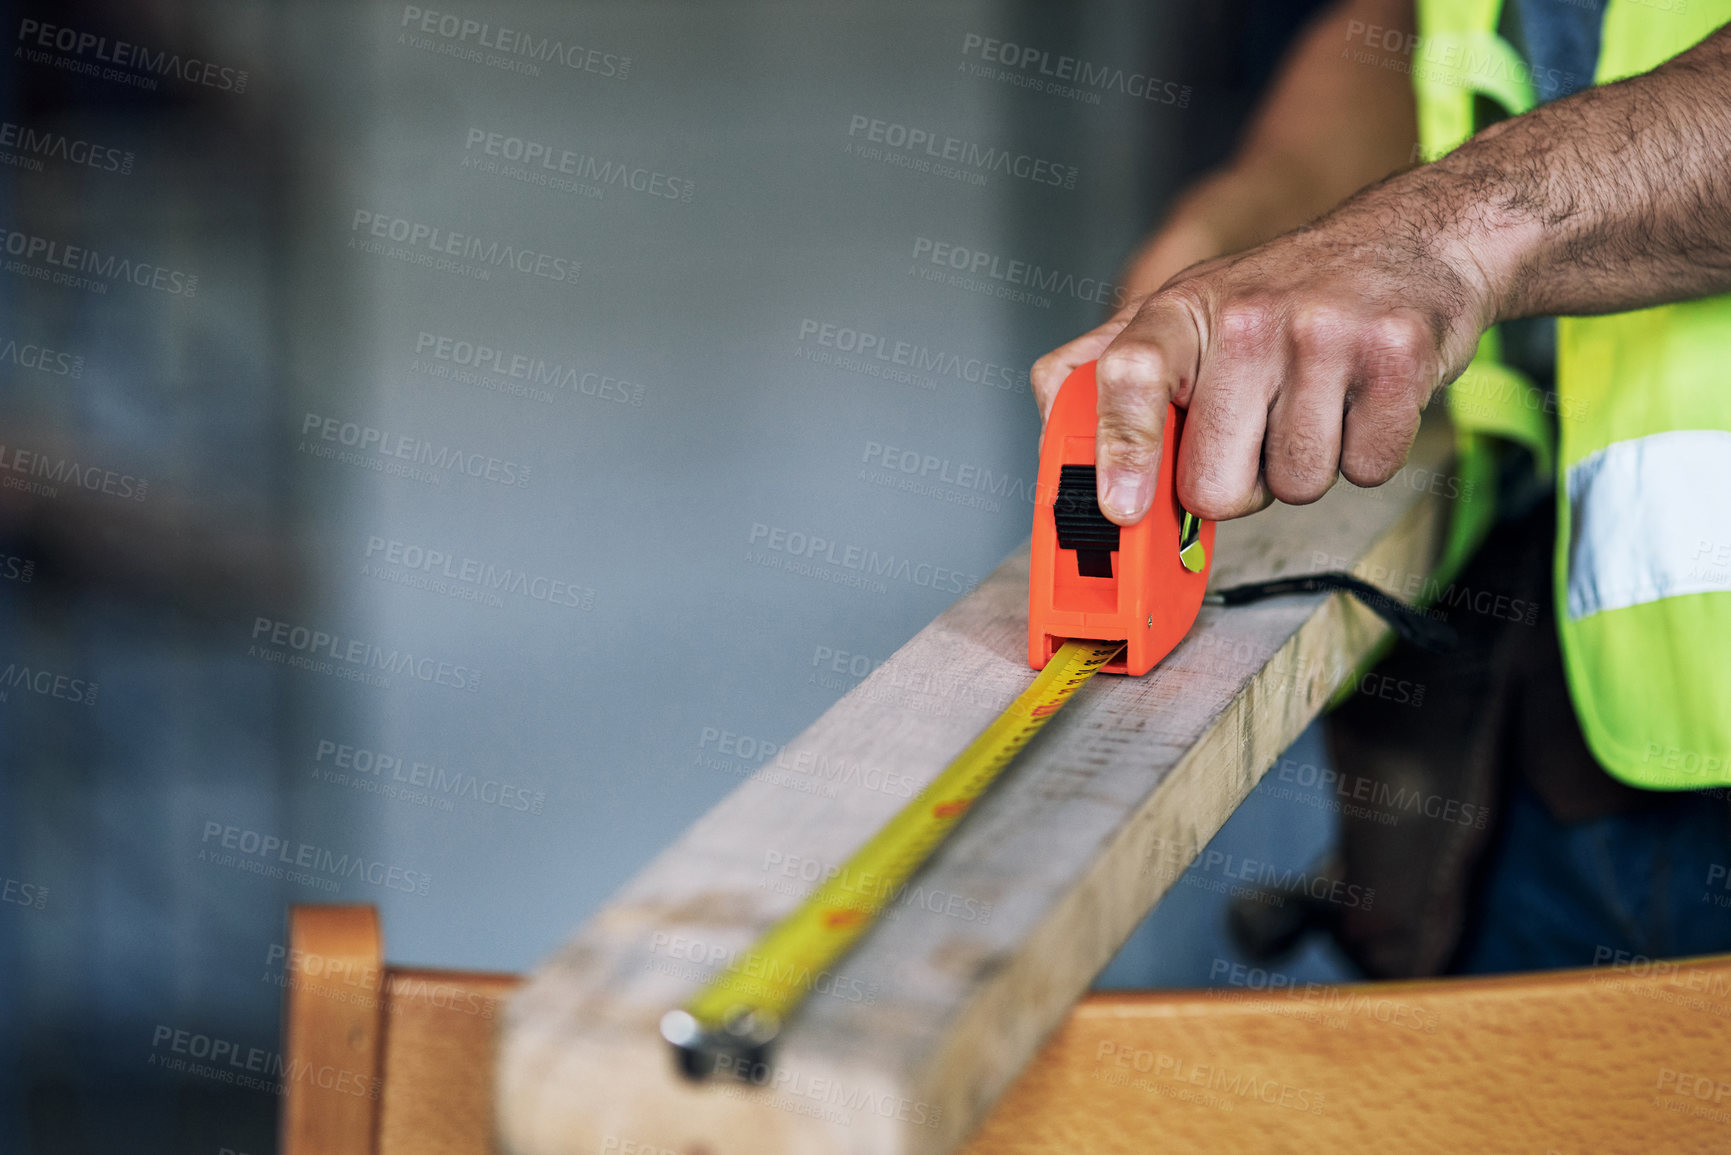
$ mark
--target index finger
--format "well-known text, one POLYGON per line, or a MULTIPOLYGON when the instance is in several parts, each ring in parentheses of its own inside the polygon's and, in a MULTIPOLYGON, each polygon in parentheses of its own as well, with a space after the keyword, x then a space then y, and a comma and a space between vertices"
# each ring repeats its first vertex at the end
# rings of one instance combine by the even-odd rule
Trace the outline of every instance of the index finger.
POLYGON ((1062 384, 1077 367, 1098 358, 1130 321, 1135 313, 1127 310, 1094 329, 1046 354, 1035 362, 1031 374, 1031 382, 1043 425, 1047 419, 1062 384))

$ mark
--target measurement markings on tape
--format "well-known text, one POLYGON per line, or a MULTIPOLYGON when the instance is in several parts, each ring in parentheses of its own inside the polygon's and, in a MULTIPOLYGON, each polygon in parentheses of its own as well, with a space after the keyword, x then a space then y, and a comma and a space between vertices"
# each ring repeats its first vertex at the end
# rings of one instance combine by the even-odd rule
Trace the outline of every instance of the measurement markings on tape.
MULTIPOLYGON (((1040 673, 1029 687, 927 787, 792 912, 753 945, 743 966, 730 965, 685 1006, 662 1016, 661 1033, 674 1046, 680 1071, 698 1080, 715 1071, 724 1056, 733 1061, 733 1073, 759 1071, 767 1049, 818 978, 856 943, 1012 759, 1074 692, 1098 671, 1143 676, 1178 645, 1195 623, 1209 580, 1216 527, 1183 509, 1176 495, 1176 468, 1185 415, 1168 404, 1154 497, 1148 515, 1129 527, 1113 523, 1098 506, 1096 458, 1097 390, 1093 362, 1074 369, 1052 404, 1043 434, 1030 551, 1028 661, 1040 673), (1076 633, 1126 640, 1077 640, 1076 633)), ((1402 638, 1431 650, 1452 645, 1449 628, 1348 574, 1323 572, 1216 590, 1208 599, 1231 607, 1275 596, 1346 591, 1384 618, 1402 638)), ((1121 736, 1095 736, 1095 741, 1128 742, 1121 736)))
POLYGON ((1123 641, 1069 640, 1060 647, 1030 685, 919 794, 877 831, 841 868, 749 949, 746 968, 723 970, 688 1004, 663 1016, 660 1032, 674 1047, 681 1072, 699 1080, 713 1072, 724 1054, 748 1071, 757 1067, 768 1047, 806 995, 812 980, 846 954, 1017 754, 1072 695, 1126 646, 1123 641))

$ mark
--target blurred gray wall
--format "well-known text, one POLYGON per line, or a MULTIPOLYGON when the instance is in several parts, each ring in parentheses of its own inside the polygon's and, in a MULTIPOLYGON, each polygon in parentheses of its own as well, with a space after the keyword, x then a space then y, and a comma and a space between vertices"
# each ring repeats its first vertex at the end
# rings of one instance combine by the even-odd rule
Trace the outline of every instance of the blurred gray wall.
MULTIPOLYGON (((0 874, 32 901, 0 905, 0 1149, 268 1150, 272 1096, 166 1067, 177 1031, 268 1051, 276 1047, 286 904, 336 900, 379 904, 393 961, 518 971, 534 964, 670 840, 1026 537, 1037 419, 1026 368, 1040 353, 1098 321, 1120 262, 1182 182, 1229 150, 1235 128, 1304 6, 1098 3, 1061 11, 1023 4, 92 4, 9 11, 9 26, 31 54, 8 60, 6 121, 130 158, 112 168, 12 146, 0 198, 6 229, 53 244, 0 275, 4 333, 78 360, 28 365, 0 349, 0 462, 37 488, 0 490, 0 666, 50 672, 49 690, 13 687, 0 699, 0 874), (65 245, 165 270, 163 279, 66 272, 65 245), (1126 80, 1047 92, 1039 68, 1068 55, 1126 80), (15 470, 19 450, 77 480, 45 484, 15 470), (195 55, 216 70, 161 72, 150 52, 195 55), (83 46, 57 30, 143 45, 145 56, 83 46), (861 573, 871 551, 910 562, 905 577, 861 573)), ((1138 985, 1205 982, 1230 950, 1217 901, 1180 889, 1103 980, 1138 985)), ((1320 809, 1250 807, 1224 835, 1304 866, 1327 840, 1320 809)))

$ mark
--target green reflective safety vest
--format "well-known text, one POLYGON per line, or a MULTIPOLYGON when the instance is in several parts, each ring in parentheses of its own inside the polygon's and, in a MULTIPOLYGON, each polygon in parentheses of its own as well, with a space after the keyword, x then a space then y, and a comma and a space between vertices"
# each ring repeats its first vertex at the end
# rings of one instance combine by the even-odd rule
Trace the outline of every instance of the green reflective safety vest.
MULTIPOLYGON (((1571 696, 1588 745, 1607 772, 1632 785, 1652 789, 1702 788, 1731 782, 1731 295, 1606 316, 1558 319, 1555 403, 1521 374, 1500 362, 1496 330, 1486 333, 1468 371, 1448 390, 1447 405, 1457 430, 1459 471, 1478 493, 1494 495, 1495 459, 1508 442, 1526 447, 1537 469, 1555 472, 1559 528, 1554 557, 1557 622, 1571 696)), ((1489 100, 1513 116, 1535 105, 1528 66, 1496 30, 1502 0, 1417 0, 1419 36, 1410 54, 1421 146, 1427 161, 1453 149, 1475 132, 1475 101, 1489 100)), ((1731 0, 1608 0, 1596 84, 1643 73, 1696 44, 1731 19, 1731 0)), ((1449 581, 1495 517, 1492 500, 1458 503, 1438 581, 1449 581)))

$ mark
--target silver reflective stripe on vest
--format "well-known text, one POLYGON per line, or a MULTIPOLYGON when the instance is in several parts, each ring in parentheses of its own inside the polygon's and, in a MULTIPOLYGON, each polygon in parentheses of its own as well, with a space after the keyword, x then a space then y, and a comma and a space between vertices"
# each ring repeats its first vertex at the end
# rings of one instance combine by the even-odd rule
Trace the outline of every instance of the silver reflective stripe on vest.
POLYGON ((1731 591, 1731 430, 1680 430, 1614 443, 1574 464, 1566 475, 1571 511, 1568 610, 1571 619, 1684 594, 1731 591))

